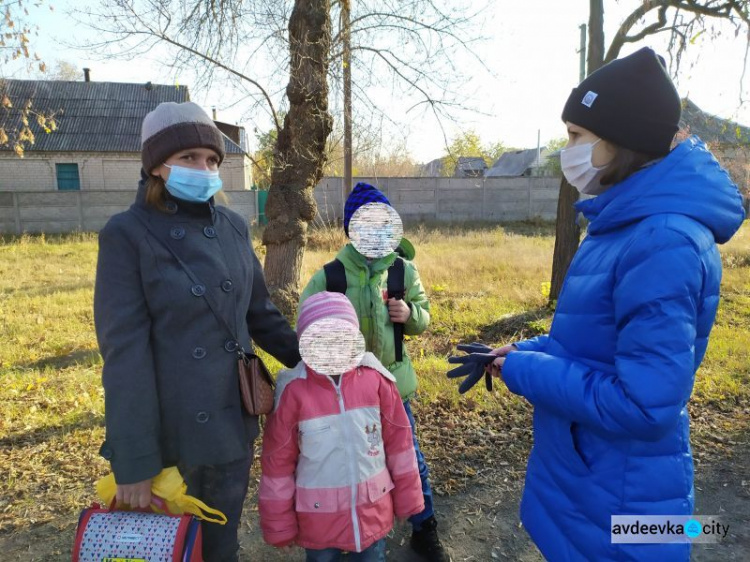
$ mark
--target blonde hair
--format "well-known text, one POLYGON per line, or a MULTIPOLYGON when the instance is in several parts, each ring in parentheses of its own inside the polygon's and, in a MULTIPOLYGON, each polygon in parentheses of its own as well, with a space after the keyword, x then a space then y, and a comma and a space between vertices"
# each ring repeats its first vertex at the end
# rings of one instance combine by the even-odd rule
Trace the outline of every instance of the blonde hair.
MULTIPOLYGON (((166 211, 167 190, 165 185, 165 181, 159 176, 150 175, 145 183, 146 189, 146 203, 156 208, 161 211, 166 211)), ((223 189, 214 195, 215 202, 224 206, 229 206, 230 201, 223 189)))

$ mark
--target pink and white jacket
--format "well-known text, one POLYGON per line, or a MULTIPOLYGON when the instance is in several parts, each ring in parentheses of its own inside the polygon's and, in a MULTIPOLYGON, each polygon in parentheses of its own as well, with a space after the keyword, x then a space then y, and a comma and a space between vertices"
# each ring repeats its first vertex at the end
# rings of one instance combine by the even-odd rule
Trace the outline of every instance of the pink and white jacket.
POLYGON ((369 351, 358 367, 344 374, 336 385, 332 378, 317 373, 302 363, 293 369, 283 371, 277 376, 276 405, 265 426, 262 451, 262 474, 259 491, 260 524, 265 542, 279 547, 294 543, 310 549, 336 548, 349 551, 360 552, 387 535, 392 528, 394 515, 403 518, 422 511, 424 505, 410 425, 393 376, 369 351))

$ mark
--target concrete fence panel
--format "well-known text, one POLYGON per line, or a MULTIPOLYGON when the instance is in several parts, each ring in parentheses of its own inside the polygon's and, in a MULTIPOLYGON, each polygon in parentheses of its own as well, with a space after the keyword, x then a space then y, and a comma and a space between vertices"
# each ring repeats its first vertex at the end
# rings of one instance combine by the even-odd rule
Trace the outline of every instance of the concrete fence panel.
POLYGON ((316 222, 319 224, 335 224, 343 219, 343 178, 323 178, 316 188, 315 193, 315 198, 318 210, 316 222))
MULTIPOLYGON (((363 181, 379 186, 406 223, 421 220, 452 222, 481 221, 509 222, 540 218, 552 221, 556 215, 559 182, 557 178, 356 178, 354 182, 363 181)), ((135 189, 87 190, 66 192, 33 190, 22 191, 0 191, 0 233, 88 231, 99 231, 112 215, 127 209, 135 199, 135 189)), ((318 208, 317 224, 338 224, 343 220, 343 178, 323 178, 314 192, 318 208)), ((229 191, 230 207, 252 224, 258 220, 258 193, 253 191, 229 191)))
POLYGON ((131 189, 126 190, 114 191, 81 191, 80 193, 82 204, 85 206, 89 205, 93 206, 100 205, 115 205, 121 207, 128 208, 134 202, 135 196, 135 192, 131 189))
POLYGON ((258 220, 258 195, 256 191, 231 191, 227 193, 230 202, 229 207, 240 215, 250 224, 258 220))

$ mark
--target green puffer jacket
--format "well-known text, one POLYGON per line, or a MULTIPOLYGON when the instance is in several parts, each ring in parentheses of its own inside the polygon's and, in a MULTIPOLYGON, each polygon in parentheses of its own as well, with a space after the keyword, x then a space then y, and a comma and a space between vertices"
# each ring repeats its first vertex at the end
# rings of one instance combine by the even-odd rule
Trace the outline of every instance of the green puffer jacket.
MULTIPOLYGON (((387 271, 398 256, 395 252, 383 258, 374 261, 368 266, 367 260, 348 243, 336 256, 343 263, 346 271, 347 287, 346 295, 354 306, 358 316, 361 330, 365 338, 367 351, 372 352, 389 370, 395 376, 402 399, 407 399, 413 395, 417 388, 416 374, 404 343, 403 360, 396 363, 393 324, 389 318, 387 304, 382 296, 387 289, 387 271)), ((414 263, 405 258, 405 302, 410 305, 411 315, 404 328, 405 335, 418 335, 425 331, 430 322, 429 303, 414 263)), ((321 268, 311 279, 301 295, 300 304, 312 295, 326 290, 326 274, 321 268)))

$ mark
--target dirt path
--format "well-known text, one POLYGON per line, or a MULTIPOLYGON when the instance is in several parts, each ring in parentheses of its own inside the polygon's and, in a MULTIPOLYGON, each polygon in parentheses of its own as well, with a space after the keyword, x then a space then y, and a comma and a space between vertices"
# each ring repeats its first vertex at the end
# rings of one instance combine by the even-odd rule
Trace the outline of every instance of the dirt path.
MULTIPOLYGON (((454 562, 509 560, 524 562, 539 562, 543 559, 519 523, 517 514, 521 482, 503 482, 503 487, 476 485, 461 493, 436 498, 436 507, 445 543, 451 547, 454 562)), ((728 537, 716 545, 694 545, 692 560, 699 562, 750 560, 750 442, 738 443, 729 459, 696 470, 696 514, 721 515, 730 528, 728 537)), ((4 561, 68 561, 75 522, 61 520, 0 537, 0 558, 4 561)), ((257 513, 251 509, 254 500, 250 500, 242 530, 242 561, 272 562, 284 560, 301 561, 305 558, 301 549, 289 556, 263 544, 257 529, 257 513)), ((403 527, 394 531, 388 542, 388 559, 395 562, 414 560, 408 547, 409 530, 403 527)))
POLYGON ((696 502, 695 511, 696 515, 720 515, 724 524, 730 524, 728 536, 717 544, 694 545, 692 560, 701 562, 718 561, 750 561, 750 434, 744 434, 744 442, 738 444, 734 450, 731 458, 723 462, 710 465, 705 471, 697 470, 695 485, 696 502))
MULTIPOLYGON (((495 487, 478 485, 463 493, 448 497, 436 497, 436 507, 442 526, 445 545, 450 545, 454 562, 509 560, 524 562, 538 562, 544 559, 519 523, 518 512, 521 490, 521 482, 512 484, 510 491, 499 490, 495 487)), ((694 545, 692 560, 698 562, 729 561, 750 561, 750 444, 744 443, 735 452, 731 459, 698 472, 696 476, 696 514, 721 515, 723 522, 730 525, 729 535, 722 542, 712 545, 694 545)), ((247 560, 279 561, 284 560, 303 561, 304 557, 300 551, 294 557, 284 556, 263 544, 256 533, 248 532, 245 537, 244 545, 247 560)), ((388 561, 405 562, 414 560, 408 547, 409 529, 403 527, 396 530, 388 541, 388 561)), ((252 512, 249 523, 254 526, 258 515, 252 512)))

